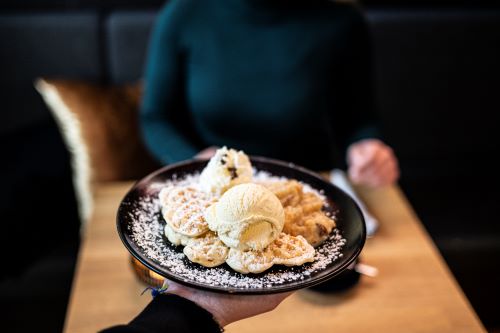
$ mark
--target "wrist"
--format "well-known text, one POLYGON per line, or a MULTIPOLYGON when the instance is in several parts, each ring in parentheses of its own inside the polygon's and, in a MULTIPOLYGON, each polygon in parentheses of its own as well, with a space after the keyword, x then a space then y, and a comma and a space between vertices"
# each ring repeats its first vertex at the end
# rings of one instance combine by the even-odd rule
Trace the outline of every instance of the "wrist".
POLYGON ((221 329, 230 323, 225 318, 223 309, 219 309, 216 302, 211 301, 202 295, 199 295, 197 291, 192 291, 188 289, 176 286, 172 286, 168 289, 168 293, 181 297, 193 303, 198 307, 202 309, 210 314, 213 320, 221 329))

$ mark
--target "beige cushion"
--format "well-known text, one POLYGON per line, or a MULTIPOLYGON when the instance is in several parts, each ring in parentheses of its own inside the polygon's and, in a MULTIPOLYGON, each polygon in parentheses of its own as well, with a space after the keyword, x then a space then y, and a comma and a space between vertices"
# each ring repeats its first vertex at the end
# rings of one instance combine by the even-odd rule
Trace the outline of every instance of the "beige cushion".
POLYGON ((80 209, 80 216, 84 222, 88 219, 92 210, 92 187, 97 182, 138 179, 146 175, 158 166, 146 150, 141 140, 138 123, 138 109, 141 93, 141 84, 106 87, 78 81, 62 80, 36 79, 35 85, 57 122, 69 150, 71 152, 75 186, 80 209))

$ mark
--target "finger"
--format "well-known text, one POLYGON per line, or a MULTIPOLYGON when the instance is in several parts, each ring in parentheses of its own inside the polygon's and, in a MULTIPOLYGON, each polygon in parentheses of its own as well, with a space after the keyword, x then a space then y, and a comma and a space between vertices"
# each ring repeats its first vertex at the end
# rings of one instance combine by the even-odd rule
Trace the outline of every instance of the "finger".
MULTIPOLYGON (((374 155, 369 160, 365 158, 364 164, 352 164, 348 171, 349 177, 356 183, 364 182, 362 180, 374 173, 377 173, 377 170, 381 169, 386 162, 387 164, 387 159, 391 158, 390 154, 386 151, 377 149, 374 155)), ((359 160, 356 162, 361 163, 359 160)))
POLYGON ((379 188, 389 186, 395 183, 397 179, 397 178, 395 175, 395 173, 391 173, 391 174, 377 180, 372 183, 371 187, 374 188, 379 188))
POLYGON ((205 159, 209 159, 214 156, 218 148, 217 146, 211 146, 204 149, 194 156, 195 159, 200 159, 204 160, 205 159))
POLYGON ((395 181, 399 174, 399 168, 396 160, 394 156, 390 156, 390 157, 382 161, 378 161, 371 167, 362 171, 353 179, 356 183, 363 184, 373 187, 377 187, 387 185, 395 181))
POLYGON ((376 175, 382 172, 386 169, 390 167, 394 162, 394 160, 390 154, 386 151, 379 151, 372 160, 371 163, 364 166, 359 170, 359 175, 363 177, 364 176, 376 175))
POLYGON ((209 159, 213 156, 213 152, 207 151, 203 151, 194 156, 195 159, 206 160, 204 159, 209 159))
POLYGON ((350 166, 355 172, 368 163, 372 157, 372 152, 368 149, 367 149, 362 145, 351 149, 350 149, 348 162, 350 166))
POLYGON ((360 176, 361 182, 372 187, 376 187, 385 186, 393 183, 397 178, 398 174, 398 170, 397 163, 393 160, 388 160, 387 162, 380 166, 376 169, 371 169, 360 176))
POLYGON ((358 149, 353 149, 352 154, 351 152, 352 158, 350 159, 349 172, 350 176, 355 180, 361 176, 361 174, 371 168, 377 168, 384 163, 386 159, 393 157, 392 149, 386 146, 376 143, 371 143, 360 146, 358 149))
POLYGON ((348 163, 348 174, 351 179, 356 180, 359 176, 362 169, 365 165, 367 163, 368 163, 366 156, 361 153, 358 151, 353 151, 350 156, 348 163))
POLYGON ((372 181, 370 185, 371 187, 376 188, 387 186, 393 183, 394 178, 394 172, 392 172, 388 171, 383 174, 381 174, 376 177, 372 178, 372 181))
POLYGON ((382 168, 386 163, 394 158, 392 151, 388 148, 381 148, 383 147, 372 150, 370 154, 370 158, 366 160, 366 161, 363 165, 359 166, 358 173, 362 173, 366 171, 375 170, 382 168))

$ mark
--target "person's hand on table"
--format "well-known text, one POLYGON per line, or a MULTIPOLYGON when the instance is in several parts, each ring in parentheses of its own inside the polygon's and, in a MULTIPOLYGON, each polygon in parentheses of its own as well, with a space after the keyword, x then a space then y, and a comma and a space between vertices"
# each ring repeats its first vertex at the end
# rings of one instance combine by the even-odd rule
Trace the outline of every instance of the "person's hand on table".
POLYGON ((398 180, 399 176, 399 168, 397 159, 394 154, 392 149, 381 141, 377 139, 367 139, 351 144, 347 151, 348 174, 351 181, 356 184, 365 185, 373 187, 379 187, 392 184, 398 180))
POLYGON ((167 280, 168 286, 167 292, 178 295, 191 301, 211 313, 220 326, 223 327, 233 322, 273 310, 287 297, 292 293, 292 292, 266 295, 235 295, 218 293, 205 291, 187 287, 183 285, 167 280))
POLYGON ((194 157, 196 159, 200 159, 202 160, 209 159, 214 155, 216 151, 219 147, 215 146, 211 146, 204 149, 197 153, 194 157))

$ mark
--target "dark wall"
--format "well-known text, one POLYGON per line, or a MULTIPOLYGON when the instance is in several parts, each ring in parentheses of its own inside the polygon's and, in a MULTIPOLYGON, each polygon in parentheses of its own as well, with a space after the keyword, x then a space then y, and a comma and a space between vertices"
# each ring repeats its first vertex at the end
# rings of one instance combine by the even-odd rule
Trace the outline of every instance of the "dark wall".
POLYGON ((54 12, 41 14, 33 13, 0 14, 0 45, 1 55, 0 68, 1 72, 0 83, 2 102, 0 129, 0 135, 33 125, 48 118, 48 112, 38 94, 33 88, 33 80, 40 76, 78 78, 89 80, 99 80, 103 69, 100 60, 98 15, 90 10, 82 12, 54 12))
POLYGON ((0 13, 0 96, 3 104, 0 110, 0 143, 2 186, 0 194, 0 214, 3 228, 0 234, 0 251, 2 255, 2 268, 0 272, 0 307, 2 311, 2 332, 61 332, 65 315, 79 243, 79 221, 73 187, 69 156, 57 127, 41 99, 33 88, 32 81, 39 76, 57 76, 99 80, 101 69, 97 47, 98 23, 96 14, 86 11, 71 13, 61 12, 41 13, 0 13))
MULTIPOLYGON (((114 9, 121 8, 141 8, 152 7, 157 8, 167 1, 160 0, 67 0, 3 0, 0 8, 5 9, 57 9, 66 8, 71 9, 94 8, 110 8, 114 9)), ((438 6, 442 7, 451 6, 455 7, 459 6, 463 7, 476 8, 479 6, 498 6, 498 1, 492 0, 358 0, 360 1, 353 0, 350 2, 356 2, 366 6, 386 6, 409 7, 434 7, 438 6)))
POLYGON ((401 10, 372 10, 367 13, 372 27, 376 81, 375 87, 379 112, 387 139, 395 149, 401 161, 402 173, 401 185, 480 317, 490 327, 500 327, 495 301, 500 295, 500 289, 495 278, 500 272, 500 266, 491 263, 500 261, 500 224, 495 222, 498 197, 496 185, 500 184, 499 167, 495 154, 500 146, 498 131, 500 103, 498 92, 500 85, 500 16, 499 10, 401 10))

